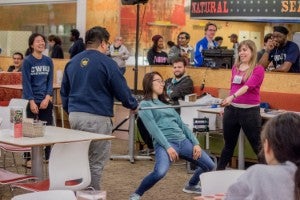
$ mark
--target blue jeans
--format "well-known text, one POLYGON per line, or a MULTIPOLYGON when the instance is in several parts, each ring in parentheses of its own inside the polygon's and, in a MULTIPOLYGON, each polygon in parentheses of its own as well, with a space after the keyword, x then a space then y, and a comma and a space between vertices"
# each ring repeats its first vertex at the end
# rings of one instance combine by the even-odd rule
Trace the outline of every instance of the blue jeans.
MULTIPOLYGON (((201 173, 211 171, 215 167, 214 163, 211 159, 206 153, 205 151, 202 151, 201 157, 196 160, 193 159, 193 144, 187 139, 181 141, 173 141, 169 142, 172 147, 176 150, 180 157, 197 165, 197 168, 189 181, 189 186, 197 185, 201 179, 199 177, 201 173)), ((169 156, 166 150, 160 145, 156 144, 155 147, 155 161, 154 171, 144 178, 137 190, 134 192, 141 196, 161 179, 165 176, 171 164, 169 156)))

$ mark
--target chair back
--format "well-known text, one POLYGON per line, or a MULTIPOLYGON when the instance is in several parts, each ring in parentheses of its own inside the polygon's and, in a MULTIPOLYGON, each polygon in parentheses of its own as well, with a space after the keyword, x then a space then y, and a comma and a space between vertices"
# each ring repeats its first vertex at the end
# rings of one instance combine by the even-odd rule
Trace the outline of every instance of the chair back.
POLYGON ((0 129, 10 129, 11 125, 10 120, 10 111, 9 107, 5 106, 0 106, 0 118, 2 118, 2 122, 0 124, 0 129))
POLYGON ((48 191, 36 192, 24 194, 18 195, 13 197, 12 200, 42 200, 40 199, 47 200, 55 200, 59 199, 68 200, 75 200, 77 199, 73 191, 69 190, 50 190, 48 191))
POLYGON ((88 154, 89 146, 91 141, 80 141, 82 142, 60 143, 55 143, 51 151, 49 162, 49 175, 50 185, 49 190, 62 190, 60 189, 74 190, 74 191, 83 189, 89 186, 91 181, 91 176, 90 171, 88 154))
POLYGON ((226 193, 230 185, 231 185, 236 182, 236 181, 240 175, 241 176, 245 171, 246 170, 223 170, 219 171, 214 171, 202 173, 200 176, 201 185, 202 189, 202 194, 203 196, 221 193, 226 193))
POLYGON ((26 110, 28 104, 28 100, 24 99, 14 98, 13 97, 10 101, 8 106, 11 107, 15 106, 22 107, 23 109, 23 117, 25 118, 27 117, 26 110))

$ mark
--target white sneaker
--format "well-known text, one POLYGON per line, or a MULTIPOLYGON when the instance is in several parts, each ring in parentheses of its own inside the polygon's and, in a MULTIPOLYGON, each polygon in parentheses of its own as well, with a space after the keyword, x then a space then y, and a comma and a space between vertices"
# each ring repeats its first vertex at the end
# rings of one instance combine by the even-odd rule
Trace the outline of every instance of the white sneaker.
POLYGON ((140 195, 139 195, 135 193, 134 193, 130 195, 129 200, 140 200, 140 195))

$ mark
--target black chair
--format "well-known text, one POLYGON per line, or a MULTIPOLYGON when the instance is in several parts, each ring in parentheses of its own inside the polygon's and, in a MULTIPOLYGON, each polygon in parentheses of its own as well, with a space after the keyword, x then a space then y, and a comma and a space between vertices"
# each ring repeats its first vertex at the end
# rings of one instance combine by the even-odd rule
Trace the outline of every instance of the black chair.
POLYGON ((138 116, 136 121, 138 129, 140 133, 140 135, 145 144, 147 145, 148 149, 154 149, 152 138, 152 137, 149 133, 141 119, 142 118, 140 118, 138 116))

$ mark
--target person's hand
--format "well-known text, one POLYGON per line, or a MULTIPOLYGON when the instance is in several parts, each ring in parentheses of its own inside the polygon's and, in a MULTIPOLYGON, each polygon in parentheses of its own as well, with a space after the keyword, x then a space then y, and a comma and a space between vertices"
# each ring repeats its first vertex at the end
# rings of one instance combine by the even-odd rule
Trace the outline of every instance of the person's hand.
POLYGON ((178 153, 176 151, 173 147, 169 147, 167 150, 167 152, 171 161, 174 162, 179 159, 178 153))
POLYGON ((43 101, 41 103, 39 108, 42 109, 46 109, 47 108, 49 103, 49 99, 47 98, 43 99, 43 101))
POLYGON ((193 159, 196 160, 201 157, 202 151, 200 146, 199 145, 195 145, 193 148, 193 159))
POLYGON ((138 107, 134 110, 130 110, 130 114, 137 114, 139 109, 139 107, 138 107))
POLYGON ((267 43, 265 49, 268 53, 269 52, 274 49, 275 43, 267 43))
POLYGON ((179 54, 183 57, 188 58, 189 56, 189 54, 185 52, 182 52, 179 54))
POLYGON ((221 116, 221 118, 224 114, 224 110, 223 109, 219 112, 219 116, 221 116))
POLYGON ((39 113, 39 109, 37 105, 34 101, 35 100, 30 100, 30 109, 32 113, 37 114, 39 113))
POLYGON ((222 101, 221 106, 229 106, 234 98, 232 94, 231 96, 229 96, 222 101))

